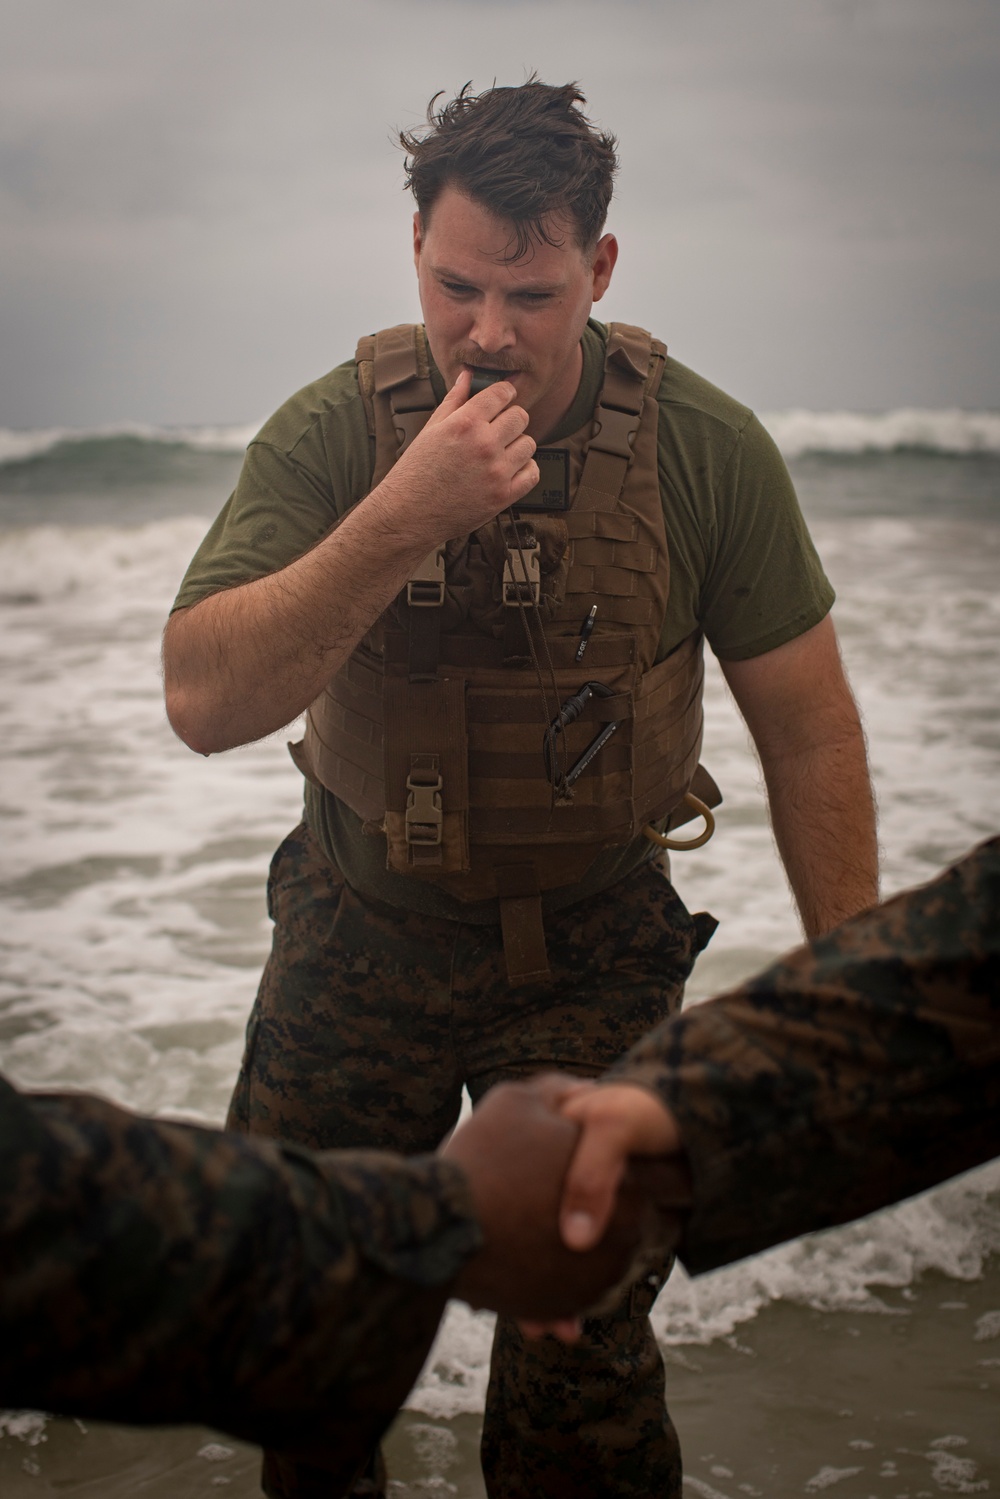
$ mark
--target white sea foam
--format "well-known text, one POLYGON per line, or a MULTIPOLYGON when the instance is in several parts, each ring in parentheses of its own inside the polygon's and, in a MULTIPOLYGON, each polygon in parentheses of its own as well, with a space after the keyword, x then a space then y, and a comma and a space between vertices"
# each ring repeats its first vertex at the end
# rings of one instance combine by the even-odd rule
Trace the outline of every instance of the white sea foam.
MULTIPOLYGON (((829 1312, 907 1315, 889 1310, 878 1290, 907 1288, 931 1270, 965 1282, 979 1278, 989 1257, 1000 1253, 1000 1162, 993 1162, 929 1193, 855 1223, 784 1245, 694 1280, 678 1265, 653 1309, 652 1323, 663 1347, 702 1345, 734 1336, 766 1307, 781 1300, 829 1312)), ((439 1420, 483 1409, 494 1318, 453 1303, 419 1382, 407 1405, 439 1420)))
POLYGON ((220 1119, 239 1055, 242 1029, 269 940, 262 888, 270 850, 300 815, 301 789, 281 741, 264 743, 229 756, 199 761, 173 737, 163 713, 158 657, 159 632, 183 568, 203 529, 203 522, 181 519, 125 531, 44 527, 6 534, 0 549, 0 714, 6 731, 0 757, 0 813, 4 846, 0 903, 9 916, 0 939, 0 1005, 7 1020, 6 1069, 27 1082, 60 1082, 96 1088, 136 1107, 220 1119))
POLYGON ((863 1471, 862 1467, 854 1467, 838 1468, 828 1465, 822 1468, 807 1481, 805 1486, 806 1492, 811 1493, 826 1489, 863 1471))
MULTIPOLYGON (((158 637, 171 597, 205 522, 184 517, 132 528, 39 526, 0 534, 0 1000, 4 1069, 23 1083, 96 1088, 133 1107, 220 1119, 240 1054, 243 1026, 269 939, 262 891, 270 851, 299 815, 301 789, 280 737, 245 750, 203 761, 172 736, 161 708, 158 637)), ((1000 719, 995 690, 1000 673, 1000 529, 934 518, 822 520, 813 528, 839 595, 838 617, 845 655, 866 718, 880 803, 888 890, 916 882, 1000 825, 1000 719)), ((674 1276, 653 1318, 663 1342, 676 1345, 727 1337, 773 1301, 877 1312, 880 1286, 906 1287, 930 1269, 966 1281, 1000 1248, 1000 1175, 992 1166, 864 1223, 776 1250, 696 1281, 674 1276)), ((717 670, 709 669, 705 758, 727 793, 716 838, 703 851, 674 859, 675 878, 690 907, 712 909, 724 922, 695 974, 692 1001, 738 979, 798 940, 798 929, 770 841, 755 762, 717 670)), ((482 1408, 492 1320, 459 1307, 450 1312, 412 1404, 433 1418, 482 1408)), ((988 1354, 994 1324, 983 1322, 979 1333, 988 1354)))
POLYGON ((912 449, 944 454, 1000 453, 1000 413, 954 409, 934 410, 906 408, 875 414, 844 411, 818 412, 796 409, 761 414, 762 420, 787 458, 798 457, 808 452, 846 455, 912 449))
POLYGON ((11 1436, 29 1446, 35 1446, 47 1440, 45 1429, 47 1418, 43 1413, 28 1411, 18 1411, 0 1410, 0 1437, 11 1436))

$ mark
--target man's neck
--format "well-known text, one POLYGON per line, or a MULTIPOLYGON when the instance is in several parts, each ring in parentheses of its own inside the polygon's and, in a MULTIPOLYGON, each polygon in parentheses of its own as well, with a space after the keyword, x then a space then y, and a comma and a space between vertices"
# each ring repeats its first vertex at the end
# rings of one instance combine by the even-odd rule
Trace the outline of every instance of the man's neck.
POLYGON ((541 446, 560 428, 576 397, 583 371, 583 360, 582 345, 578 343, 563 380, 536 405, 529 414, 528 434, 541 446))

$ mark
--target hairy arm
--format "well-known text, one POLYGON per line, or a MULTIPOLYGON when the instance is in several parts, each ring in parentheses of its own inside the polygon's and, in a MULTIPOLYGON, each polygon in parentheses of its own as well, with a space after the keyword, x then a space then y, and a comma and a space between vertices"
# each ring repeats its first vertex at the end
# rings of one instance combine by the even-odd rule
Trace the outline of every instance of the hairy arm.
POLYGON ((875 811, 862 724, 842 664, 832 621, 829 616, 800 637, 754 659, 722 663, 723 672, 754 740, 763 770, 776 842, 808 937, 815 937, 878 900, 878 854, 875 811))
POLYGON ((384 481, 311 550, 276 573, 211 596, 172 615, 164 635, 163 658, 167 713, 174 730, 191 748, 207 755, 266 736, 293 720, 317 695, 433 547, 476 528, 527 493, 537 480, 533 440, 526 435, 527 413, 511 403, 515 388, 502 381, 468 400, 469 377, 464 374, 384 481))
POLYGON ((308 553, 278 572, 213 595, 172 615, 164 633, 163 658, 167 714, 177 735, 194 750, 207 755, 262 738, 293 720, 318 694, 384 608, 388 606, 431 545, 405 539, 393 523, 394 509, 379 487, 308 553))

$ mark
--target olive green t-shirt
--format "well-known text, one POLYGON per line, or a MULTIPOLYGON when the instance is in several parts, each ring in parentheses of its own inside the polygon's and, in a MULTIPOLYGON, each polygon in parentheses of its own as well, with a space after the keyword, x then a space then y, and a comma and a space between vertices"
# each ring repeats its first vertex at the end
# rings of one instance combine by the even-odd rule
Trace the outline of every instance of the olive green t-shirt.
MULTIPOLYGON (((787 469, 773 441, 752 412, 668 356, 659 392, 658 464, 670 558, 670 588, 660 647, 661 659, 699 627, 719 658, 736 661, 760 655, 804 633, 826 615, 835 598, 807 531, 787 469)), ((291 396, 249 445, 237 486, 201 544, 185 576, 173 608, 192 606, 208 595, 278 571, 316 544, 344 512, 369 492, 373 457, 353 359, 291 396)), ((479 921, 498 920, 496 901, 467 906, 430 884, 386 871, 384 838, 362 833, 360 820, 333 796, 306 783, 306 819, 349 883, 369 896, 430 914, 479 921)), ((601 382, 607 329, 592 319, 583 334, 583 370, 577 395, 562 425, 546 439, 556 443, 581 428, 595 405, 601 382)), ((651 844, 643 840, 601 853, 583 884, 547 893, 543 904, 555 910, 611 883, 650 854, 651 844)), ((437 370, 431 372, 439 400, 445 391, 437 370)))

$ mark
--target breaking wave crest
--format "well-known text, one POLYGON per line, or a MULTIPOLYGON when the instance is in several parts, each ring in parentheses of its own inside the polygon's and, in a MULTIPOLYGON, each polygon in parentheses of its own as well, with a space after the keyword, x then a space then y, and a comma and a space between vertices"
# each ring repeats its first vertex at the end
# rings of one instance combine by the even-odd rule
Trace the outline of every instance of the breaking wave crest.
POLYGON ((188 448, 195 452, 236 453, 242 452, 258 430, 261 423, 247 425, 167 427, 139 424, 127 424, 91 429, 79 429, 60 427, 21 430, 0 428, 0 466, 27 463, 53 455, 59 450, 75 452, 84 447, 89 449, 129 442, 132 446, 147 444, 156 449, 167 447, 188 448))
MULTIPOLYGON (((987 411, 901 409, 875 414, 844 411, 818 412, 799 409, 762 413, 762 419, 788 459, 808 454, 846 456, 905 451, 953 456, 1000 455, 1000 413, 987 411)), ((128 444, 133 449, 148 444, 152 455, 166 447, 188 449, 196 453, 240 453, 254 436, 259 424, 218 426, 161 427, 141 424, 121 424, 113 427, 78 429, 58 427, 28 430, 0 429, 0 466, 31 464, 43 459, 79 457, 83 448, 93 455, 95 450, 128 444)))
POLYGON ((762 419, 786 458, 795 458, 807 454, 847 456, 905 451, 946 456, 1000 455, 1000 413, 984 411, 901 409, 881 413, 815 412, 800 409, 762 414, 762 419))

